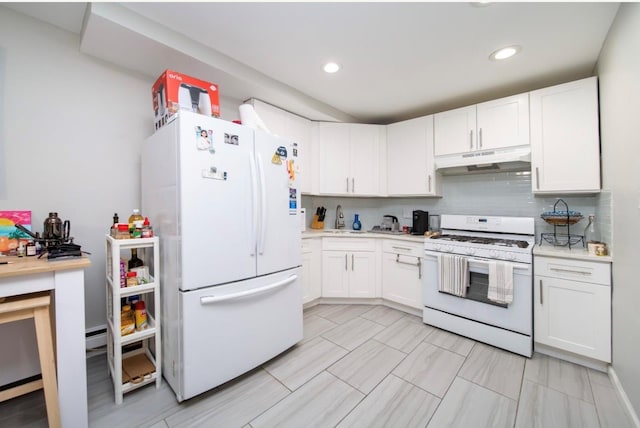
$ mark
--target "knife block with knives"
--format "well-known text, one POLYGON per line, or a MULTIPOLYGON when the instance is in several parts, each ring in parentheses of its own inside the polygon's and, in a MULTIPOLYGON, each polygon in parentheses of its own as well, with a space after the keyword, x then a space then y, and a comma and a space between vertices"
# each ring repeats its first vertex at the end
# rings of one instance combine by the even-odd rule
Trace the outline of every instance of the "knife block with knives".
POLYGON ((313 229, 324 229, 324 221, 326 213, 326 208, 322 207, 318 207, 314 215, 312 220, 311 227, 313 229))

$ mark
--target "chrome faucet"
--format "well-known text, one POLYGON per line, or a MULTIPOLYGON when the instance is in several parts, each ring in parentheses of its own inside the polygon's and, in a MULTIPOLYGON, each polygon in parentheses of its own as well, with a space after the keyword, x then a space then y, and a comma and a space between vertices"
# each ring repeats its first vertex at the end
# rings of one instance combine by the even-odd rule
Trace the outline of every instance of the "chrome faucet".
POLYGON ((337 205, 336 212, 335 229, 340 229, 345 228, 344 217, 341 205, 337 205))

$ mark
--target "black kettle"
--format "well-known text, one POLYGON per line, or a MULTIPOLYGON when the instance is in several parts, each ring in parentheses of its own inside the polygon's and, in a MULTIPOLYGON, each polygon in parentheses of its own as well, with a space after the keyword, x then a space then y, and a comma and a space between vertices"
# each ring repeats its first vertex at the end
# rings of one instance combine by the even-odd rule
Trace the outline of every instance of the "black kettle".
POLYGON ((68 220, 62 221, 58 216, 58 212, 50 212, 48 218, 44 220, 43 238, 47 240, 58 240, 64 242, 69 241, 70 227, 70 223, 68 220))

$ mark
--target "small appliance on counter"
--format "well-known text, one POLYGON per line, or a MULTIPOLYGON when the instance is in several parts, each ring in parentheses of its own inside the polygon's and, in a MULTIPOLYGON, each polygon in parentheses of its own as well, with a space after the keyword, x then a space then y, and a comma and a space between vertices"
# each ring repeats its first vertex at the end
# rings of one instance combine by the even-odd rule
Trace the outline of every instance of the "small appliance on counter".
POLYGON ((427 211, 417 210, 413 210, 413 218, 412 235, 422 235, 428 231, 429 223, 429 215, 427 211))
POLYGON ((382 230, 392 231, 396 232, 399 231, 399 224, 398 219, 396 216, 390 215, 384 215, 383 217, 383 221, 381 227, 382 230))

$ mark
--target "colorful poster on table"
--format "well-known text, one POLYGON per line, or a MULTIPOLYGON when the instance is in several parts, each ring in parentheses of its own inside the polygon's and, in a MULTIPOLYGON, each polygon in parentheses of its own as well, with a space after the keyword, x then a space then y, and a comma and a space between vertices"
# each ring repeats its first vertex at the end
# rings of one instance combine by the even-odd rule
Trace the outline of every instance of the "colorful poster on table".
POLYGON ((17 229, 14 225, 19 224, 23 226, 28 230, 31 230, 31 211, 0 211, 0 254, 8 254, 11 250, 15 250, 18 246, 20 240, 27 240, 31 238, 25 233, 17 229))

